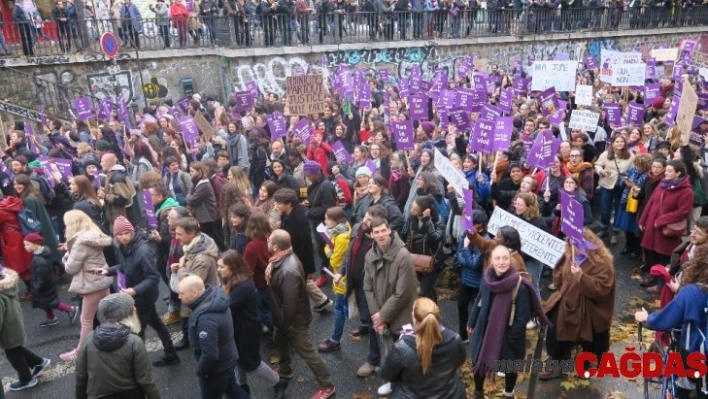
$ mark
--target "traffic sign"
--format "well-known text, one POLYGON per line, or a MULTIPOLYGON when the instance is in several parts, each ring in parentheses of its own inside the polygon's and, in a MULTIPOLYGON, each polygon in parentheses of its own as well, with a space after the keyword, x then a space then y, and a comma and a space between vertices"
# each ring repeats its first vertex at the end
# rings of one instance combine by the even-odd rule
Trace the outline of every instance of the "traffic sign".
POLYGON ((119 48, 118 42, 115 36, 111 32, 107 32, 102 34, 100 41, 102 51, 107 57, 112 58, 116 56, 118 52, 119 48))

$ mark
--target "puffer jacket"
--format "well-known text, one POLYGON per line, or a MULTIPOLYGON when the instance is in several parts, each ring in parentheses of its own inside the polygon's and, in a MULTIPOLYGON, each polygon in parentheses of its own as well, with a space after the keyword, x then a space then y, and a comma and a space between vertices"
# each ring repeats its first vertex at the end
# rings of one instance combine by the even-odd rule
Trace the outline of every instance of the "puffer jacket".
POLYGON ((418 291, 418 282, 411 257, 403 242, 399 239, 396 233, 392 233, 389 245, 383 252, 376 242, 370 251, 366 254, 364 280, 363 287, 371 315, 379 313, 384 322, 392 332, 396 333, 400 331, 404 325, 410 322, 413 303, 417 299, 418 291))
POLYGON ((18 297, 18 289, 19 275, 11 269, 5 268, 2 272, 2 278, 0 281, 0 348, 5 349, 11 349, 25 344, 25 332, 23 324, 23 316, 22 311, 18 297))
POLYGON ((126 392, 139 388, 144 392, 145 398, 152 399, 160 399, 160 394, 154 383, 151 373, 150 361, 144 344, 141 338, 134 334, 126 326, 111 323, 102 325, 89 333, 80 348, 78 357, 76 361, 76 398, 85 399, 99 399, 126 392))
POLYGON ((46 247, 42 247, 41 251, 33 254, 31 265, 31 278, 32 300, 32 308, 48 309, 53 307, 59 303, 57 288, 54 279, 54 275, 50 257, 50 250, 46 247))
POLYGON ((155 264, 156 255, 153 250, 153 246, 148 243, 147 237, 145 232, 141 230, 136 232, 132 240, 125 246, 115 243, 120 264, 112 266, 109 270, 108 275, 114 276, 120 271, 125 277, 125 288, 133 288, 136 293, 134 299, 136 308, 144 309, 154 305, 159 293, 158 286, 160 279, 155 264))
MULTIPOLYGON (((170 282, 170 287, 174 292, 178 292, 177 288, 180 281, 185 277, 189 275, 194 275, 198 276, 203 280, 205 284, 214 285, 218 285, 217 268, 218 248, 214 240, 206 234, 198 234, 190 245, 183 246, 184 254, 181 261, 182 265, 178 270, 176 274, 172 274, 170 282)), ((188 317, 190 312, 189 307, 183 304, 181 310, 182 317, 188 317)))
POLYGON ((213 285, 207 285, 205 291, 196 301, 189 305, 192 313, 189 319, 189 340, 197 363, 195 372, 198 377, 204 378, 231 370, 232 374, 237 364, 238 354, 234 338, 234 328, 231 315, 229 298, 224 291, 213 285))
POLYGON ((103 252, 103 248, 111 245, 112 241, 110 237, 102 233, 94 231, 88 230, 79 233, 68 239, 67 244, 68 251, 63 258, 63 262, 67 273, 73 276, 69 291, 78 294, 89 294, 109 287, 113 281, 112 277, 93 274, 93 269, 102 268, 106 268, 107 264, 103 252))
POLYGON ((416 350, 415 336, 406 335, 395 344, 381 367, 381 378, 392 383, 392 390, 391 399, 415 399, 419 398, 442 399, 462 399, 466 398, 465 388, 456 372, 466 359, 466 347, 459 335, 445 328, 442 332, 442 341, 433 348, 431 366, 427 373, 423 376, 420 359, 416 350))
POLYGON ((270 284, 271 295, 270 296, 270 304, 274 325, 283 330, 293 327, 300 326, 307 326, 311 323, 312 318, 306 286, 306 275, 299 260, 295 254, 292 252, 277 262, 273 263, 270 284))

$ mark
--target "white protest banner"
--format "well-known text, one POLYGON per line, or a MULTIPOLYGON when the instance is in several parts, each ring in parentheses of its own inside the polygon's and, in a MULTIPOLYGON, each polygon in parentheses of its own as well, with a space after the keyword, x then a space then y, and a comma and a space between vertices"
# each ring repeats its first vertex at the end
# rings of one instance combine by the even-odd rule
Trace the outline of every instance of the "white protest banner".
POLYGON ((290 76, 286 77, 287 107, 291 115, 295 115, 304 116, 323 112, 327 105, 323 75, 309 74, 308 75, 290 76))
POLYGON ((645 82, 646 65, 642 63, 637 64, 617 64, 611 66, 611 84, 616 87, 637 86, 643 86, 645 82))
POLYGON ((510 226, 515 228, 520 234, 523 253, 536 259, 549 267, 554 268, 565 251, 565 242, 516 216, 504 210, 499 207, 495 207, 493 214, 489 220, 487 229, 490 234, 496 234, 499 229, 504 226, 510 226))
POLYGON ((611 83, 612 81, 612 71, 611 67, 614 65, 623 64, 629 64, 642 63, 642 53, 624 53, 619 51, 604 49, 601 50, 600 75, 601 81, 611 83))
POLYGON ((538 90, 542 91, 552 87, 557 91, 571 91, 575 89, 576 75, 578 61, 534 61, 532 68, 532 90, 538 90))
POLYGON ((703 77, 704 79, 708 80, 708 68, 699 68, 699 75, 703 77))
POLYGON ((698 102, 698 97, 693 86, 686 84, 683 88, 679 105, 675 120, 676 126, 680 129, 681 135, 681 141, 682 145, 688 145, 692 128, 693 117, 695 113, 698 102))
POLYGON ((592 105, 592 85, 577 85, 575 91, 575 103, 579 105, 588 106, 592 105))
POLYGON ((444 156, 436 147, 435 149, 434 160, 434 164, 436 168, 445 179, 452 184, 456 192, 462 197, 464 190, 469 188, 469 183, 465 177, 464 173, 456 168, 452 164, 449 159, 444 156))
POLYGON ((652 58, 653 58, 658 62, 671 61, 675 61, 678 57, 679 48, 675 48, 659 49, 655 49, 651 50, 650 54, 652 58))
POLYGON ((571 129, 580 129, 586 132, 594 132, 597 128, 597 124, 599 119, 600 113, 586 110, 573 109, 568 127, 571 129))

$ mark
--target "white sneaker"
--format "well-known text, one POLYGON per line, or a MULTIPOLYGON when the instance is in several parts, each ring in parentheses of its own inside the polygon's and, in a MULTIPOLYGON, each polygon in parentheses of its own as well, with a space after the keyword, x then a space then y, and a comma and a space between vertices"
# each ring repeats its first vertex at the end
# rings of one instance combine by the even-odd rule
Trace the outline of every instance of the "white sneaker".
POLYGON ((537 324, 532 320, 527 323, 526 328, 528 330, 533 329, 537 327, 537 324))
POLYGON ((505 377, 505 373, 501 372, 497 372, 497 376, 501 378, 504 378, 505 377))
POLYGON ((380 386, 377 391, 378 395, 382 396, 386 396, 391 394, 392 392, 391 383, 389 382, 390 383, 386 383, 380 386))
POLYGON ((550 285, 549 283, 548 289, 551 291, 553 291, 557 290, 557 286, 556 288, 555 284, 551 283, 550 285))

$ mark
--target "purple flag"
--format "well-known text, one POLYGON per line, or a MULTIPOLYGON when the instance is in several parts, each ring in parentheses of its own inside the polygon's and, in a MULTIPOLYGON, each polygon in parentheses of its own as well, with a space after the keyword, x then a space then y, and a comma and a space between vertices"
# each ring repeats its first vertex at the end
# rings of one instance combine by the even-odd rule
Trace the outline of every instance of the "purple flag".
POLYGON ((312 132, 311 126, 309 124, 307 118, 302 118, 295 126, 293 129, 293 133, 300 138, 303 143, 309 144, 311 138, 312 132))
POLYGON ((419 93, 412 94, 409 99, 410 109, 410 118, 413 120, 425 120, 429 119, 428 112, 428 103, 429 99, 427 95, 422 92, 417 92, 419 93))
POLYGON ((573 195, 568 194, 565 190, 559 190, 560 203, 561 207, 561 231, 569 238, 580 243, 584 242, 583 231, 584 210, 582 204, 575 199, 573 195))
POLYGON ((70 159, 56 158, 54 158, 54 162, 60 172, 64 178, 68 179, 72 177, 73 176, 72 169, 72 162, 74 162, 70 159))
POLYGON ((603 106, 603 110, 605 113, 605 118, 608 123, 618 128, 621 124, 621 108, 619 104, 615 103, 605 103, 603 106))
POLYGON ((126 278, 124 273, 119 270, 116 272, 118 288, 121 290, 123 290, 129 287, 126 286, 126 278))
POLYGON ((495 118, 495 123, 494 136, 492 146, 492 151, 508 151, 510 147, 510 143, 513 129, 513 117, 501 117, 499 116, 495 118))
POLYGON ((392 134, 395 140, 396 144, 399 149, 410 150, 414 150, 414 145, 413 128, 412 123, 409 119, 405 121, 399 121, 391 122, 389 125, 392 134))
POLYGON ((665 120, 668 125, 672 125, 675 121, 680 102, 680 96, 674 94, 667 115, 665 120))
POLYGON ((456 125, 458 129, 463 132, 467 131, 472 127, 470 126, 469 113, 461 108, 457 108, 452 110, 448 114, 450 124, 456 125))
POLYGON ((470 150, 490 154, 492 153, 492 141, 494 136, 495 122, 493 121, 481 119, 477 119, 473 132, 470 139, 470 150))
POLYGON ((350 163, 352 159, 351 155, 349 153, 343 145, 341 141, 338 140, 331 145, 336 161, 341 164, 350 163))
POLYGON ((118 114, 120 122, 125 125, 126 128, 131 128, 132 126, 130 119, 128 108, 124 97, 122 93, 118 97, 118 114))
POLYGON ((251 95, 251 91, 243 91, 237 92, 235 94, 236 109, 240 112, 247 112, 253 108, 254 99, 251 95))
POLYGON ((89 99, 85 97, 74 99, 74 108, 76 112, 76 116, 79 121, 84 121, 91 118, 93 115, 93 113, 89 99))
POLYGON ((474 194, 472 190, 465 188, 463 191, 463 196, 465 203, 464 211, 461 223, 463 229, 468 232, 473 232, 474 230, 473 216, 474 208, 474 194))
POLYGON ((109 120, 111 117, 111 113, 113 106, 112 101, 108 98, 106 97, 101 100, 99 107, 98 114, 97 118, 102 119, 109 120))
POLYGON ((558 97, 554 87, 551 87, 540 93, 539 98, 541 105, 541 110, 544 116, 548 117, 557 109, 559 108, 558 97))
POLYGON ((501 110, 495 106, 492 105, 487 103, 482 106, 482 110, 480 116, 481 119, 494 120, 496 117, 501 116, 501 110))
POLYGON ((586 69, 593 69, 597 68, 597 62, 593 56, 590 55, 585 57, 585 63, 586 69))
POLYGON ((555 138, 550 130, 538 134, 534 143, 529 152, 526 162, 528 165, 544 169, 550 167, 554 162, 555 155, 560 147, 560 142, 555 138))
POLYGON ((386 69, 383 69, 379 70, 379 77, 380 79, 383 83, 385 85, 389 83, 390 77, 388 72, 386 69))
POLYGON ((512 104, 513 98, 513 92, 509 89, 501 89, 500 96, 498 106, 501 111, 508 114, 511 113, 512 104))
POLYGON ((258 85, 255 81, 251 81, 246 84, 246 88, 249 93, 250 91, 251 98, 254 99, 254 100, 258 98, 259 90, 258 85))
POLYGON ((285 120, 282 114, 278 113, 271 114, 267 114, 266 117, 270 132, 272 141, 279 138, 287 135, 286 129, 285 120))
POLYGON ((142 192, 145 207, 146 219, 148 227, 152 229, 156 229, 158 225, 153 202, 152 197, 148 189, 144 189, 142 192))
POLYGON ((647 107, 651 106, 654 100, 655 99, 660 96, 661 87, 659 83, 650 83, 645 86, 644 91, 644 105, 647 107))
POLYGON ((630 102, 628 106, 628 113, 627 120, 628 124, 639 127, 643 125, 645 109, 643 104, 639 104, 635 102, 630 102))
POLYGON ((181 97, 177 102, 178 107, 180 108, 182 112, 186 114, 187 113, 190 100, 190 98, 188 97, 181 97))
POLYGON ((378 169, 375 162, 372 160, 368 160, 367 159, 366 166, 372 173, 372 174, 376 172, 378 169))

